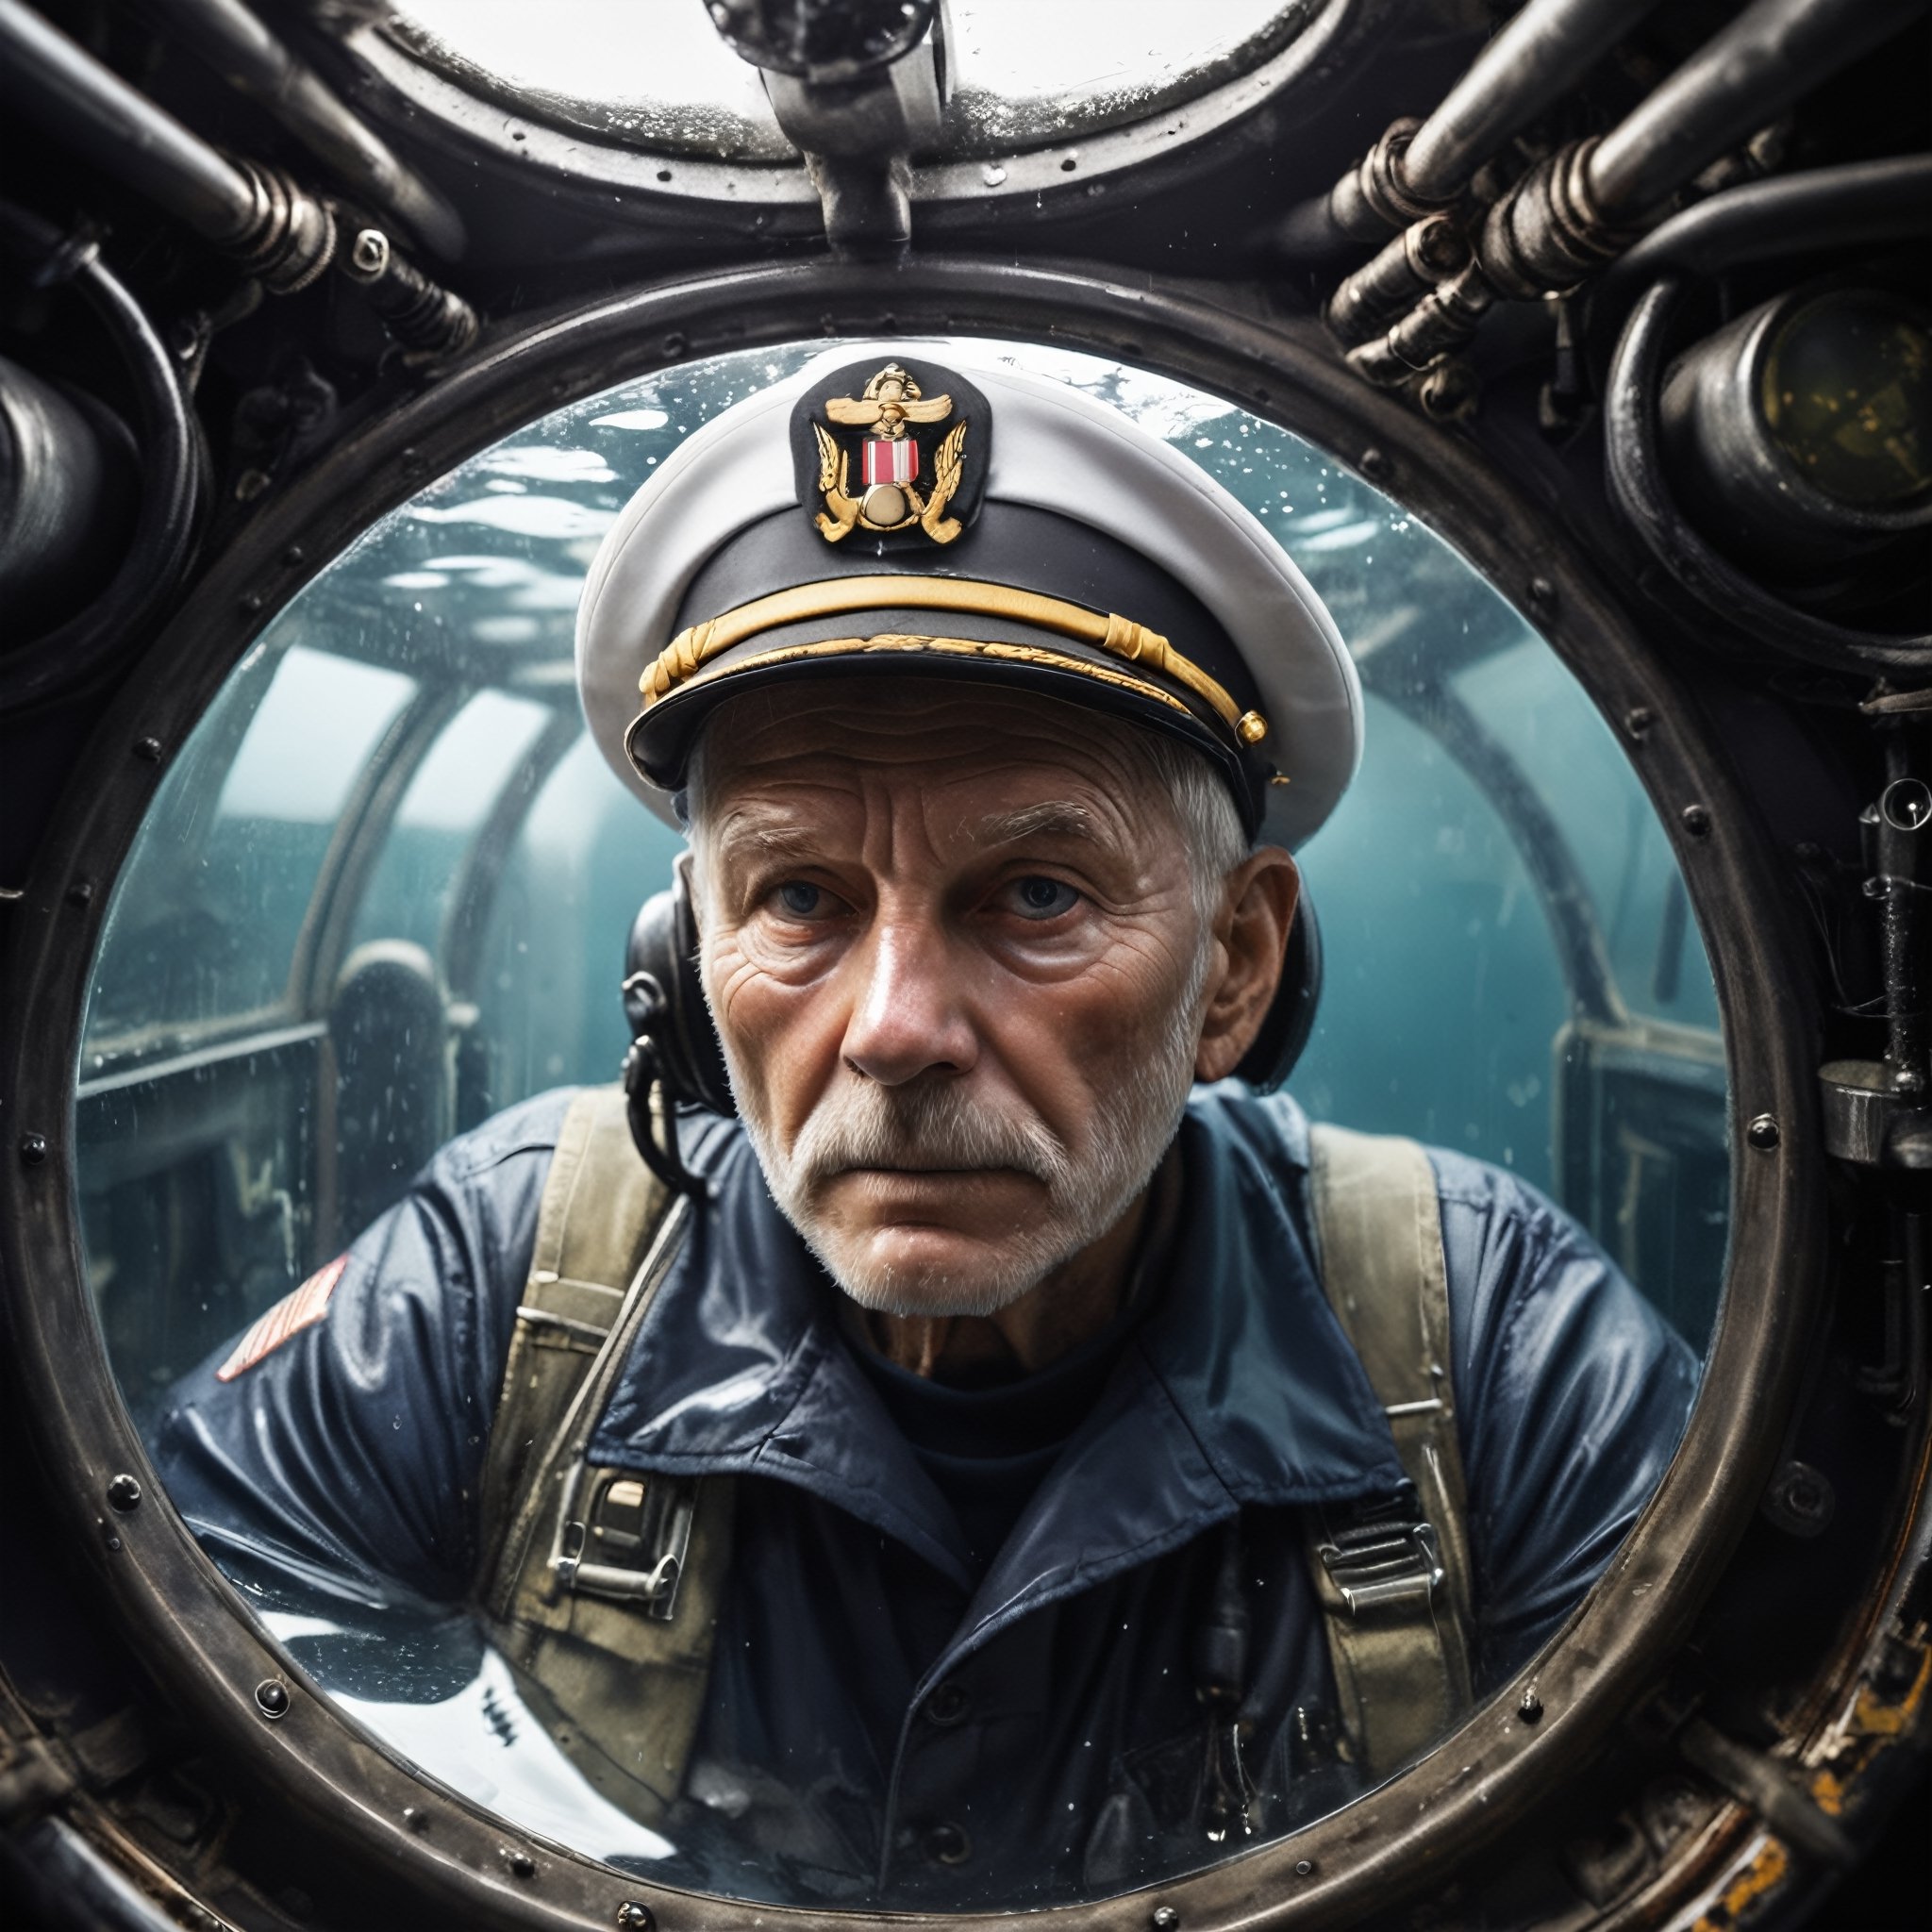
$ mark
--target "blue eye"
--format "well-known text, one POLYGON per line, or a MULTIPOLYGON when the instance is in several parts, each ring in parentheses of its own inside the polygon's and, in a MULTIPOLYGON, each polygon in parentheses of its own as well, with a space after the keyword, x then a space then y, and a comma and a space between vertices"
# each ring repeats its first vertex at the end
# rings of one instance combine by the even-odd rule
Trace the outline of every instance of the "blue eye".
POLYGON ((1071 909, 1081 896, 1076 890, 1059 880, 1042 875, 1029 875, 1014 881, 1009 889, 1014 908, 1029 920, 1043 921, 1053 919, 1071 909))
POLYGON ((777 888, 777 898, 785 910, 797 917, 808 918, 819 910, 824 895, 820 888, 808 882, 791 881, 777 888))

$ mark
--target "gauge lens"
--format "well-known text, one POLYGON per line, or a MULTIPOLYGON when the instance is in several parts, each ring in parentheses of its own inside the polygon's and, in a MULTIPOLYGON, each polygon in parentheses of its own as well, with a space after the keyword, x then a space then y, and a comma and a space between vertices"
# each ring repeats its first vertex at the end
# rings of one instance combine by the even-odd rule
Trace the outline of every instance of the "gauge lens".
MULTIPOLYGON (((172 765, 114 891, 93 977, 77 1091, 77 1172, 90 1280, 122 1387, 167 1474, 197 1428, 183 1388, 254 1390, 277 1356, 339 1321, 337 1256, 385 1226, 438 1148, 549 1091, 612 1080, 627 1041, 617 989, 628 924, 681 849, 607 770, 580 723, 572 658, 583 574, 627 497, 711 415, 824 353, 818 343, 701 361, 559 409, 468 461, 376 524, 265 628, 172 765)), ((933 353, 994 357, 1085 391, 1141 423, 1216 477, 1291 549, 1348 640, 1367 691, 1366 761, 1339 810, 1300 857, 1329 961, 1317 1026, 1291 1090, 1309 1115, 1429 1142, 1471 1189, 1528 1183, 1582 1224, 1577 1268, 1617 1264, 1670 1328, 1687 1390, 1716 1309, 1729 1210, 1724 1062, 1711 978, 1668 841, 1628 763, 1583 691, 1523 616, 1417 519, 1290 431, 1167 378, 1067 351, 950 342, 933 353)), ((906 1823, 908 1875, 879 1890, 871 1713, 797 1759, 747 1762, 746 1686, 806 1621, 807 1597, 740 1608, 706 1721, 738 1746, 698 1753, 674 1802, 647 1801, 587 1742, 544 1671, 465 1606, 469 1508, 501 1367, 475 1367, 503 1341, 463 1299, 490 1261, 436 1217, 433 1300, 380 1299, 339 1336, 351 1383, 379 1389, 395 1350, 451 1296, 437 1388, 326 1443, 309 1516, 254 1523, 239 1465, 177 1495, 191 1526, 303 1668, 393 1748, 457 1790, 554 1840, 674 1884, 771 1902, 1015 1908, 1122 1890, 1214 1862, 1345 1802, 1367 1783, 1312 1693, 1271 1731, 1198 1732, 1197 1698, 1156 1665, 1136 1709, 1174 1702, 1174 1733, 1117 1739, 1099 1759, 1075 1730, 1035 1753, 1063 1790, 1026 1857, 989 1857, 995 1832, 970 1805, 906 1823), (388 1574, 356 1551, 375 1522, 427 1541, 388 1574), (424 1531, 388 1488, 393 1457, 440 1526, 424 1531), (1246 1799, 1201 1813, 1207 1786, 1246 1799)), ((1551 1426, 1495 1447, 1519 1510, 1597 1477, 1599 1450, 1551 1426)), ((863 1603, 855 1628, 881 1699, 910 1693, 919 1666, 863 1603)), ((988 1693, 962 1675, 919 1694, 920 1737, 965 1737, 988 1693)), ((1495 1635, 1478 1674, 1514 1667, 1547 1633, 1531 1617, 1495 1635)), ((641 1507, 635 1482, 610 1484, 599 1535, 636 1541, 641 1507)), ((1186 1659, 1191 1631, 1127 1611, 1128 1641, 1186 1659)), ((1578 1591, 1609 1549, 1564 1554, 1578 1591)), ((1648 1446, 1639 1494, 1661 1473, 1675 1434, 1648 1446)), ((736 1535, 760 1533, 747 1488, 736 1535)))
POLYGON ((1825 494, 1848 505, 1878 508, 1906 507, 1932 493, 1932 338, 1923 314, 1900 300, 1878 291, 1839 290, 1799 307, 1779 328, 1763 359, 1759 401, 1773 439, 1806 478, 1825 494))

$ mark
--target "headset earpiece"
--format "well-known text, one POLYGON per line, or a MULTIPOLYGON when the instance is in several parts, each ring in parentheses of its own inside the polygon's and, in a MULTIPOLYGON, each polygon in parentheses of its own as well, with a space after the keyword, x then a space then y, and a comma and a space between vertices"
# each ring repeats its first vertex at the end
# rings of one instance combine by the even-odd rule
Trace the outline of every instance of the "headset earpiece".
POLYGON ((698 1185, 678 1156, 675 1115, 679 1104, 692 1104, 727 1117, 736 1113, 722 1050, 706 1004, 698 965, 699 938, 691 888, 689 852, 675 859, 672 886, 647 899, 635 919, 627 941, 623 1000, 633 1039, 623 1068, 632 1135, 646 1164, 671 1188, 694 1192, 698 1185), (657 1108, 652 1105, 653 1089, 660 1091, 657 1108))
POLYGON ((1323 982, 1323 950, 1319 924, 1304 880, 1285 955, 1281 978, 1257 1038, 1234 1073, 1259 1092, 1274 1091, 1287 1079, 1311 1035, 1323 982))

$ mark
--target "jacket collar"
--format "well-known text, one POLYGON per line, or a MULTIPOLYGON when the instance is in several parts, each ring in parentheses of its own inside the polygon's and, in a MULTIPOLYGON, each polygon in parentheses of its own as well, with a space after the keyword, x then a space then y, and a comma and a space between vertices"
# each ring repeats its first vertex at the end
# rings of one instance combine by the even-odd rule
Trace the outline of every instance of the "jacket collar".
MULTIPOLYGON (((1329 1503, 1391 1491, 1404 1480, 1386 1419, 1325 1299, 1313 1264, 1306 1217, 1307 1125, 1286 1097, 1259 1098, 1231 1084, 1196 1091, 1180 1132, 1185 1189, 1166 1280, 1096 1403, 977 1588, 967 1623, 985 1628, 1174 1548, 1241 1507, 1329 1503)), ((830 1283, 773 1201, 741 1127, 720 1122, 693 1136, 691 1156, 715 1190, 648 1312, 591 1447, 595 1461, 647 1470, 761 1475, 791 1482, 903 1542, 964 1589, 971 1585, 958 1526, 847 1349, 830 1283)))

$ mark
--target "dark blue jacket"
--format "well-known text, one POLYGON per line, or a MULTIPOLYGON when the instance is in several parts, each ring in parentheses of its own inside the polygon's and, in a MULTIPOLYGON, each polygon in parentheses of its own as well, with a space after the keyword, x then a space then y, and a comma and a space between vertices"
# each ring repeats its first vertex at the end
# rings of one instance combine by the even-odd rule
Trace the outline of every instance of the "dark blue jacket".
MULTIPOLYGON (((1166 1278, 1082 1421, 990 1566, 974 1566, 956 1514, 907 1443, 841 1334, 834 1290, 773 1204, 741 1128, 713 1122, 688 1137, 718 1192, 658 1296, 591 1445, 596 1461, 743 1478, 706 1717, 676 1828, 691 1881, 748 1895, 944 1907, 1017 1906, 1149 1880, 1217 1855, 1201 1828, 1206 1735, 1191 1661, 1229 1520, 1237 1518, 1254 1635, 1244 1706, 1257 1831, 1274 1833, 1345 1796, 1349 1774, 1329 1751, 1335 1693, 1304 1549, 1306 1510, 1391 1493, 1402 1477, 1385 1419, 1314 1275, 1307 1211, 1307 1124, 1291 1102, 1230 1085, 1196 1092, 1182 1132, 1184 1201, 1166 1278)), ((569 1094, 520 1106, 444 1148, 407 1198, 356 1241, 325 1317, 225 1384, 213 1360, 182 1381, 158 1429, 157 1456, 174 1499, 219 1560, 374 1602, 459 1603, 476 1580, 478 1480, 548 1163, 569 1094)), ((1435 1151, 1451 1300, 1454 1391, 1471 1501, 1478 1692, 1528 1657, 1574 1608, 1669 1460, 1695 1390, 1695 1359, 1573 1223, 1511 1174, 1435 1151)))

